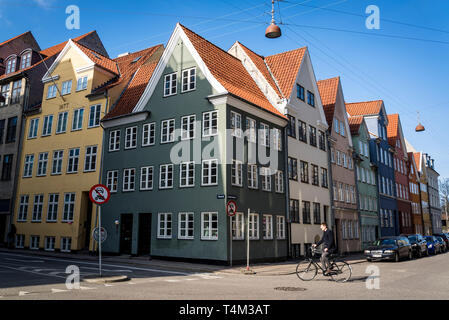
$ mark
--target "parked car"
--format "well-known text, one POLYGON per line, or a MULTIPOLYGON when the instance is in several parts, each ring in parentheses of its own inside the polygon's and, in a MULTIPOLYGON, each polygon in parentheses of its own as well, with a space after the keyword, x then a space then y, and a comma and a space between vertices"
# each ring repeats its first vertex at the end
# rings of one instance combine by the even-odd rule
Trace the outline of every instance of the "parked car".
POLYGON ((367 261, 378 260, 392 260, 398 262, 401 258, 405 258, 412 259, 413 255, 411 245, 407 237, 403 236, 395 236, 393 237, 384 237, 374 242, 372 246, 368 247, 364 252, 367 261))
POLYGON ((446 244, 444 240, 441 236, 434 236, 440 244, 440 253, 444 253, 447 252, 447 248, 446 244))
POLYGON ((426 240, 427 244, 429 253, 435 255, 441 252, 441 245, 435 236, 426 236, 424 237, 426 240))
POLYGON ((444 241, 446 245, 446 248, 449 249, 449 238, 446 234, 442 233, 434 233, 433 235, 438 237, 438 236, 442 238, 444 241))
POLYGON ((416 257, 422 257, 423 255, 428 256, 429 254, 427 246, 427 243, 424 237, 420 234, 412 234, 407 236, 408 239, 411 245, 413 254, 416 257))

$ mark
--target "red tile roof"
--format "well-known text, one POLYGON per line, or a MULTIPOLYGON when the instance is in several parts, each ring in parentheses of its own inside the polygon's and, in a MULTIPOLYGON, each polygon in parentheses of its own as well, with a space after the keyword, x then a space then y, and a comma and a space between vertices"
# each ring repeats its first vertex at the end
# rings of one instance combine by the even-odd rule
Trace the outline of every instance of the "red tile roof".
POLYGON ((420 152, 416 152, 418 153, 413 153, 414 158, 415 162, 416 165, 419 171, 421 171, 421 164, 422 156, 420 152))
POLYGON ((267 67, 267 65, 264 57, 257 54, 239 42, 237 40, 237 42, 253 62, 264 77, 280 98, 283 97, 283 96, 272 76, 270 71, 267 67))
POLYGON ((300 66, 307 48, 301 48, 266 57, 265 60, 274 76, 277 80, 277 82, 281 90, 285 97, 289 98, 293 89, 295 85, 296 78, 298 74, 300 66))
POLYGON ((106 57, 97 52, 82 45, 76 41, 72 42, 84 53, 98 66, 105 70, 113 73, 118 75, 119 73, 117 62, 106 57))
POLYGON ((351 134, 353 135, 357 135, 359 131, 361 125, 364 119, 364 117, 362 116, 356 116, 352 117, 348 117, 348 121, 350 129, 351 134))
POLYGON ((398 135, 399 119, 399 114, 390 114, 392 115, 387 115, 388 120, 387 131, 387 135, 389 143, 392 147, 396 145, 396 140, 398 135))
POLYGON ((346 109, 348 113, 352 116, 361 115, 372 115, 379 114, 383 103, 383 100, 377 100, 373 101, 362 102, 350 103, 346 103, 346 109))
POLYGON ((335 106, 340 78, 341 77, 336 77, 332 78, 318 81, 317 84, 319 91, 326 119, 330 129, 332 129, 333 123, 333 119, 335 110, 335 106))
POLYGON ((242 64, 240 60, 218 47, 208 41, 185 27, 180 25, 211 73, 229 93, 283 118, 287 118, 283 114, 278 111, 267 99, 242 64))

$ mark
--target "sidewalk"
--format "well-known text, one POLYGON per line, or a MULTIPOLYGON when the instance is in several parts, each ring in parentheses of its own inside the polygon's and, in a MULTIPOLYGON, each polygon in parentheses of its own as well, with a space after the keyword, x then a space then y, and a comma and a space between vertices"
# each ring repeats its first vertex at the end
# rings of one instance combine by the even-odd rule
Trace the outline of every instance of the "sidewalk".
MULTIPOLYGON (((101 261, 105 264, 126 264, 131 266, 153 268, 157 269, 190 272, 201 272, 239 274, 243 274, 247 265, 240 265, 231 267, 227 266, 196 263, 149 259, 149 257, 132 257, 128 255, 120 256, 103 256, 101 261)), ((274 263, 267 263, 249 264, 253 275, 266 276, 285 275, 294 274, 296 270, 296 266, 299 260, 289 260, 289 261, 274 263)), ((12 249, 0 248, 0 252, 15 254, 21 254, 46 257, 79 260, 86 260, 94 262, 98 262, 98 256, 78 253, 67 253, 40 251, 36 251, 24 249, 12 249)), ((351 264, 367 262, 363 255, 348 255, 341 258, 351 264)))

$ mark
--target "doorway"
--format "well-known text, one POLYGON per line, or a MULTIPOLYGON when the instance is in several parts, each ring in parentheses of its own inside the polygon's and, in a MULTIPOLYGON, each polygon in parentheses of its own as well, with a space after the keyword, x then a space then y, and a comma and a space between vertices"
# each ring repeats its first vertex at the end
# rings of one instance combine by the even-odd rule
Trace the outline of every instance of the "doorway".
POLYGON ((85 220, 83 225, 85 234, 84 245, 84 250, 89 250, 91 235, 92 214, 93 206, 92 201, 90 201, 89 197, 88 192, 83 192, 82 196, 82 200, 85 204, 84 208, 86 208, 85 220))
POLYGON ((132 245, 133 223, 133 215, 131 214, 121 214, 121 218, 120 239, 120 253, 123 254, 131 254, 132 250, 132 245))
POLYGON ((150 247, 151 239, 151 214, 149 213, 140 213, 139 216, 139 221, 138 244, 138 255, 150 255, 150 251, 151 245, 150 247))

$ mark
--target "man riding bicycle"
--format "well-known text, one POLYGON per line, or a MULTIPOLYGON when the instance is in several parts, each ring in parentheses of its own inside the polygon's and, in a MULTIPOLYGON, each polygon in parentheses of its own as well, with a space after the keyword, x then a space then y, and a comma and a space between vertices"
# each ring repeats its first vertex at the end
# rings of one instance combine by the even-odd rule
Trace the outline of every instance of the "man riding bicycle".
POLYGON ((331 271, 329 267, 329 260, 328 256, 333 253, 334 253, 335 249, 334 238, 332 230, 328 229, 327 224, 326 222, 322 222, 320 226, 320 227, 323 232, 323 234, 322 239, 315 244, 312 245, 312 247, 316 247, 322 244, 323 244, 323 250, 321 256, 321 261, 324 271, 325 269, 324 275, 328 275, 331 271))

